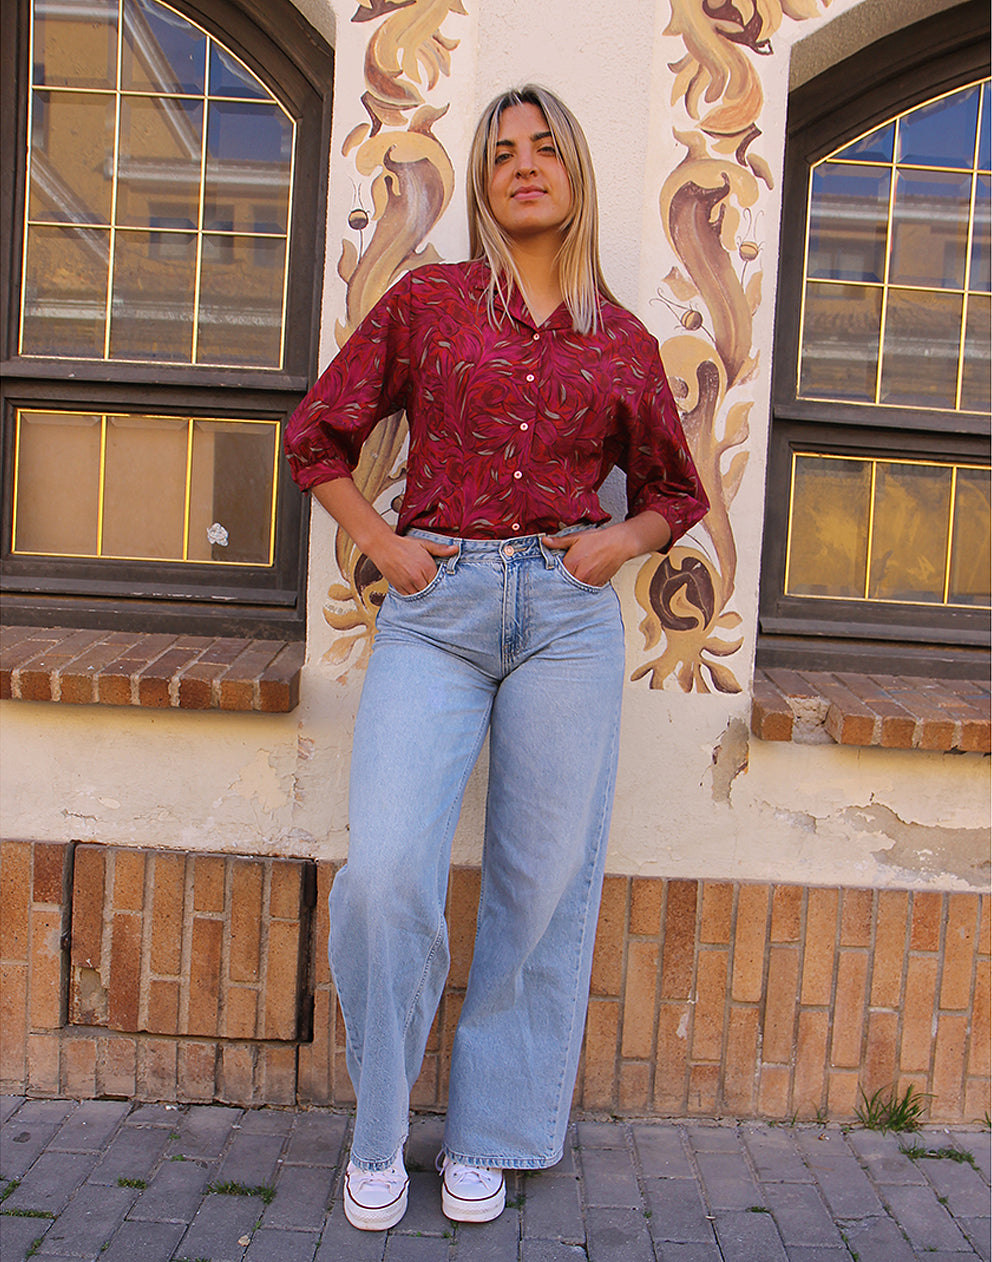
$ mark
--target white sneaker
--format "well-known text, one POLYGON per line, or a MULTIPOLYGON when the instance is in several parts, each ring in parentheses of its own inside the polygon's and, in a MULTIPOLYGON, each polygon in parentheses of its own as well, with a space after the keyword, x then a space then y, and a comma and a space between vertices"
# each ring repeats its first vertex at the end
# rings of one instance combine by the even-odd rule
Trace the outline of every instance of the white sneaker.
POLYGON ((505 1206, 505 1181, 502 1169, 464 1165, 454 1161, 443 1153, 438 1159, 438 1169, 442 1176, 442 1211, 449 1219, 460 1222, 487 1222, 499 1217, 505 1206))
POLYGON ((409 1180, 403 1162, 401 1148, 388 1168, 378 1171, 366 1171, 358 1168, 349 1160, 344 1183, 344 1205, 346 1218, 357 1229, 369 1231, 385 1231, 400 1221, 407 1209, 409 1180))

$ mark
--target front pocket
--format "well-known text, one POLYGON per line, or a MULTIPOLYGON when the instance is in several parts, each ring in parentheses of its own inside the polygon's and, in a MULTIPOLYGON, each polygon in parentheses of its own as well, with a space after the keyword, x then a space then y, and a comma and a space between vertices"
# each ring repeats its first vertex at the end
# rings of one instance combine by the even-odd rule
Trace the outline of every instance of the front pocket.
POLYGON ((433 592, 439 584, 442 576, 446 570, 443 564, 439 565, 435 574, 426 587, 417 592, 409 594, 402 594, 390 585, 389 592, 395 599, 406 602, 419 600, 427 596, 433 592))
POLYGON ((571 585, 581 591, 593 593, 601 593, 611 588, 609 582, 601 586, 587 584, 578 579, 569 571, 565 565, 563 556, 559 554, 556 558, 556 567, 561 576, 571 585))

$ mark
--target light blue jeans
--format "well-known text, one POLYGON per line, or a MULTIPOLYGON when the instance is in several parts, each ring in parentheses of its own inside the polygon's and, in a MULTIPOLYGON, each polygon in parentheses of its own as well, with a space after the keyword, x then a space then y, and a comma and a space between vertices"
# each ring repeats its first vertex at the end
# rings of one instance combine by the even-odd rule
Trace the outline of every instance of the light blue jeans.
POLYGON ((442 561, 428 588, 412 596, 386 595, 356 721, 351 770, 349 856, 331 888, 329 957, 347 1028, 347 1064, 358 1097, 351 1160, 368 1171, 387 1167, 407 1133, 410 1090, 418 1075, 449 965, 444 909, 451 845, 466 783, 488 731, 490 735, 489 781, 478 925, 472 967, 453 1045, 444 1148, 453 1159, 470 1165, 542 1169, 560 1160, 581 1046, 615 777, 624 658, 623 631, 615 590, 580 584, 536 535, 509 541, 453 540, 412 530, 411 534, 459 544, 459 555, 442 561))

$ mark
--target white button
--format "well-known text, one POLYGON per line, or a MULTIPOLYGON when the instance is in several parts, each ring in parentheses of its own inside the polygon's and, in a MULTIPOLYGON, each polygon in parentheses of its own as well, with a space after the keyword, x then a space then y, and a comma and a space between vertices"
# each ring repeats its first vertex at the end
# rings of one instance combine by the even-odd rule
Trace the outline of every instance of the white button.
POLYGON ((511 527, 513 531, 519 531, 521 528, 519 523, 513 523, 511 527))
POLYGON ((521 431, 526 431, 530 428, 527 423, 521 423, 519 427, 521 431))
POLYGON ((518 470, 513 473, 514 479, 518 480, 522 478, 522 472, 518 470))
POLYGON ((540 340, 540 334, 535 332, 532 336, 532 340, 536 342, 540 340))
POLYGON ((533 374, 529 374, 525 377, 527 382, 532 382, 535 380, 535 376, 533 374))

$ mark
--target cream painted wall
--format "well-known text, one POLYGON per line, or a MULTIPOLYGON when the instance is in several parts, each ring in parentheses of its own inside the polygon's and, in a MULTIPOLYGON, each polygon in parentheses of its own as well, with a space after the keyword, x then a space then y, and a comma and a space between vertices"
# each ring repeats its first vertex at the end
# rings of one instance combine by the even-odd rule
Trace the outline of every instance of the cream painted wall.
MULTIPOLYGON (((744 393, 752 402, 749 466, 730 514, 739 556, 734 606, 742 616, 745 645, 731 660, 746 690, 736 695, 685 693, 671 683, 652 691, 645 680, 627 684, 620 775, 608 865, 612 873, 963 889, 987 883, 987 761, 977 757, 765 743, 748 738, 749 682, 756 619, 779 195, 791 45, 858 6, 856 0, 834 0, 827 17, 803 24, 783 22, 771 56, 756 58, 765 98, 760 149, 776 178, 761 194, 764 290, 753 333, 759 371, 744 393)), ((331 660, 336 638, 323 616, 327 590, 337 580, 330 520, 315 507, 311 537, 308 658, 299 709, 283 717, 3 703, 2 829, 7 837, 345 858, 348 748, 363 672, 353 661, 331 660)), ((664 32, 670 10, 664 0, 620 0, 608 7, 594 0, 467 0, 467 16, 447 15, 443 33, 456 41, 451 71, 427 97, 450 107, 433 129, 456 166, 457 182, 451 205, 429 238, 442 258, 463 258, 467 242, 461 178, 475 115, 496 90, 535 77, 563 94, 588 131, 600 180, 604 267, 617 291, 662 341, 673 334, 671 311, 653 300, 674 259, 662 228, 657 199, 665 177, 683 153, 672 138, 672 71, 682 45, 664 32)), ((343 316, 346 288, 335 270, 350 209, 369 192, 341 147, 350 130, 367 118, 361 104, 364 48, 375 23, 353 23, 354 4, 299 0, 300 11, 336 42, 335 102, 320 363, 335 353, 334 323, 343 316)), ((455 862, 478 861, 485 785, 481 767, 470 782, 454 852, 455 862)), ((628 629, 629 674, 645 657, 632 563, 617 578, 628 629)))

